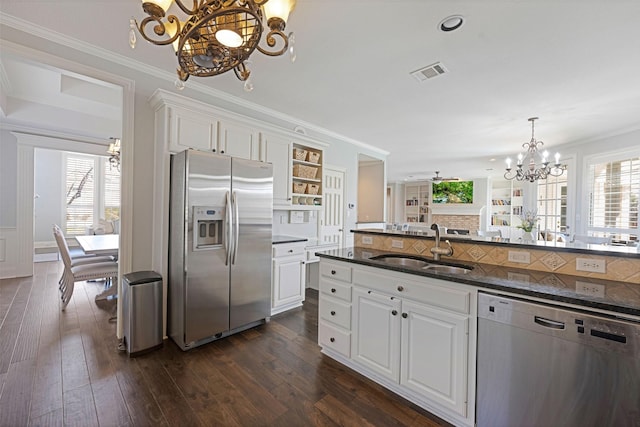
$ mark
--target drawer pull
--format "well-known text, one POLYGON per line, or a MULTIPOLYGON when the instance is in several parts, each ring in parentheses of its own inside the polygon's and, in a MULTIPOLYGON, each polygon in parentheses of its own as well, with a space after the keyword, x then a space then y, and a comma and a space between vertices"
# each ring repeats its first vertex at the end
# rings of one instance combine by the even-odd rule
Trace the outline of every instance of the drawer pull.
POLYGON ((289 249, 288 251, 289 253, 293 253, 293 249, 289 249))
POLYGON ((335 270, 331 270, 331 274, 334 275, 336 274, 336 271, 335 270))
POLYGON ((336 312, 335 311, 331 311, 330 314, 333 316, 335 316, 336 312))
POLYGON ((331 343, 335 342, 335 338, 333 337, 332 337, 330 338, 330 342, 333 342, 331 343))
POLYGON ((396 316, 398 312, 396 311, 398 310, 392 310, 392 312, 391 312, 393 316, 396 316))
POLYGON ((405 289, 404 288, 402 285, 399 285, 397 288, 398 291, 401 292, 405 289))
POLYGON ((406 313, 402 313, 402 317, 406 319, 408 316, 408 314, 406 313))
POLYGON ((336 289, 335 288, 331 288, 331 293, 335 293, 336 291, 336 289))

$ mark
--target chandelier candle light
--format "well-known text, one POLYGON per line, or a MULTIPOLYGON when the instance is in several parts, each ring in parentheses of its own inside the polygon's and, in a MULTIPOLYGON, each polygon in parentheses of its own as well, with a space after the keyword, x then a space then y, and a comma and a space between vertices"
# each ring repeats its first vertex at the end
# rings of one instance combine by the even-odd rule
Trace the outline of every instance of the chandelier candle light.
POLYGON ((504 175, 505 179, 511 180, 526 181, 533 182, 539 179, 545 179, 549 176, 561 176, 566 169, 566 165, 560 164, 560 154, 556 152, 554 166, 550 166, 549 154, 546 150, 540 154, 540 151, 544 144, 542 141, 537 141, 534 136, 534 123, 539 117, 532 117, 527 120, 531 122, 532 133, 531 140, 521 146, 526 150, 524 155, 520 153, 517 160, 517 168, 513 173, 511 165, 512 160, 508 157, 506 160, 507 167, 504 175), (537 164, 536 157, 540 158, 540 164, 537 164), (523 168, 525 162, 527 166, 523 168))
POLYGON ((165 45, 172 44, 178 60, 176 88, 184 89, 184 83, 191 75, 200 77, 213 76, 233 70, 237 78, 245 83, 244 89, 248 91, 254 89, 249 79, 251 72, 246 63, 255 49, 268 56, 279 56, 289 51, 292 63, 295 59, 293 32, 286 35, 284 31, 288 17, 295 5, 296 0, 192 0, 192 8, 187 7, 183 2, 189 0, 142 0, 143 11, 149 15, 139 23, 133 17, 130 21, 129 40, 131 47, 135 47, 136 39, 135 28, 144 39, 156 45, 165 45), (166 14, 173 3, 187 16, 180 18, 173 14, 166 14), (266 26, 269 30, 264 39, 267 47, 259 46, 266 26))

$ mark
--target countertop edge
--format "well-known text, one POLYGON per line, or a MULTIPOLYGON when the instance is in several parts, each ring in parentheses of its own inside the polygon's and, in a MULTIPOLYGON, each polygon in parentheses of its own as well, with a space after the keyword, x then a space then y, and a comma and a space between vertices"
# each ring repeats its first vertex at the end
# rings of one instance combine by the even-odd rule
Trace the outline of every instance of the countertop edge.
MULTIPOLYGON (((493 290, 534 297, 551 301, 562 302, 588 308, 593 308, 623 314, 640 317, 640 308, 636 308, 618 305, 612 303, 576 298, 569 296, 559 295, 542 291, 538 291, 516 287, 512 287, 502 284, 492 282, 490 278, 483 279, 479 278, 471 278, 460 275, 430 272, 426 270, 416 270, 404 267, 373 262, 363 259, 355 259, 323 252, 317 252, 316 255, 322 258, 351 263, 393 271, 409 274, 451 281, 493 290)), ((575 276, 576 280, 585 278, 575 276)), ((607 279, 606 282, 616 282, 607 279)))

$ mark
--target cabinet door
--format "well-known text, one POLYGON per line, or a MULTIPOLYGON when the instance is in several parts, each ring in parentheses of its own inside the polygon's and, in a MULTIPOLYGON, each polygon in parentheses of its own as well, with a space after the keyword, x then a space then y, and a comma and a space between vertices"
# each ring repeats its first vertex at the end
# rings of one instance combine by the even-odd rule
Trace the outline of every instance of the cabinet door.
POLYGON ((169 147, 171 152, 179 152, 189 148, 197 149, 205 151, 209 151, 215 148, 217 143, 217 128, 218 122, 211 116, 189 110, 175 108, 171 110, 171 123, 169 147))
POLYGON ((465 417, 467 410, 466 398, 467 394, 468 330, 468 317, 416 303, 403 301, 402 308, 402 343, 401 350, 402 358, 400 383, 408 388, 429 398, 465 417))
POLYGON ((351 356, 353 360, 396 382, 399 380, 400 346, 400 300, 380 293, 354 287, 353 292, 351 356))
POLYGON ((274 207, 291 207, 291 193, 292 189, 291 176, 291 162, 292 156, 291 143, 285 139, 270 135, 262 134, 260 160, 272 163, 273 167, 273 201, 274 207))
POLYGON ((272 306, 273 308, 292 303, 301 302, 304 300, 304 264, 301 257, 287 257, 273 260, 273 285, 272 306))
POLYGON ((219 128, 218 153, 251 160, 258 160, 259 148, 258 150, 259 138, 258 140, 259 133, 253 128, 230 122, 220 122, 219 128))

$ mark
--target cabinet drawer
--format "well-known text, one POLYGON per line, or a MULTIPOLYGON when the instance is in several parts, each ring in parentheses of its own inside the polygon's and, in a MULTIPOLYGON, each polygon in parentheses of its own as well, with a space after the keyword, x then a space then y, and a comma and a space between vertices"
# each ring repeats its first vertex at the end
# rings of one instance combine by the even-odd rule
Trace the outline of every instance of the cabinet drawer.
POLYGON ((349 330, 351 329, 351 306, 347 304, 322 296, 319 301, 319 314, 320 318, 327 321, 349 330))
POLYGON ((342 354, 347 357, 350 357, 351 337, 350 333, 343 331, 324 322, 319 322, 319 330, 318 337, 320 346, 329 348, 342 354))
POLYGON ((352 271, 350 267, 343 266, 334 264, 325 263, 321 263, 320 268, 320 275, 328 277, 337 280, 350 283, 351 281, 351 273, 352 271))
POLYGON ((326 279, 320 280, 320 292, 327 295, 340 299, 347 302, 351 302, 351 286, 342 284, 337 282, 326 279))
POLYGON ((363 271, 357 270, 354 274, 354 283, 366 287, 378 290, 400 298, 422 302, 435 306, 466 314, 470 313, 470 304, 471 292, 465 289, 463 284, 451 283, 441 280, 424 277, 416 280, 408 275, 400 273, 396 276, 387 276, 369 271, 363 271), (461 289, 452 288, 455 286, 461 289))
POLYGON ((300 255, 304 256, 305 252, 305 242, 299 242, 301 243, 285 244, 279 244, 273 245, 273 258, 285 256, 300 255))

